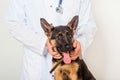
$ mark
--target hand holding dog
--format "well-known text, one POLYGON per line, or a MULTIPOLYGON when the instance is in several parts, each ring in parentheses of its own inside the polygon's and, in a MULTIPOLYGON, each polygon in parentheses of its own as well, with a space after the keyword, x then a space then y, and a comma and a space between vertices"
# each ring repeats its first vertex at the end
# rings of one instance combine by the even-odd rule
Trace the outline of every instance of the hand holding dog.
POLYGON ((59 54, 59 53, 52 50, 52 46, 53 47, 50 43, 48 39, 46 42, 46 46, 47 46, 49 52, 52 56, 53 57, 56 59, 59 59, 63 57, 59 54))
MULTIPOLYGON (((76 40, 75 40, 73 44, 73 47, 76 49, 73 51, 71 51, 70 56, 72 60, 74 60, 78 57, 79 57, 81 53, 81 49, 80 42, 76 40)), ((50 54, 56 59, 59 59, 63 57, 57 52, 55 52, 52 50, 52 46, 49 42, 49 41, 48 39, 46 42, 46 45, 50 54)))
POLYGON ((70 56, 72 60, 74 60, 78 58, 81 54, 81 46, 79 41, 75 40, 73 43, 73 47, 75 48, 74 51, 71 51, 70 56))

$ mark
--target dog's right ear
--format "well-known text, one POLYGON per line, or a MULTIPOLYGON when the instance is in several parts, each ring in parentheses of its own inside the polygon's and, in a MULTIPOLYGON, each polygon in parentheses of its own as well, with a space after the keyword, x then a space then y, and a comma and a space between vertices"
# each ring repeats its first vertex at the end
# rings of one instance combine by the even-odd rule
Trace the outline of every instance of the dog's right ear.
POLYGON ((71 29, 76 30, 76 29, 78 25, 79 20, 79 16, 77 15, 73 17, 72 20, 66 25, 71 29))
POLYGON ((41 26, 45 32, 46 33, 47 33, 51 32, 51 28, 52 30, 53 26, 47 22, 44 18, 41 18, 40 20, 41 26))

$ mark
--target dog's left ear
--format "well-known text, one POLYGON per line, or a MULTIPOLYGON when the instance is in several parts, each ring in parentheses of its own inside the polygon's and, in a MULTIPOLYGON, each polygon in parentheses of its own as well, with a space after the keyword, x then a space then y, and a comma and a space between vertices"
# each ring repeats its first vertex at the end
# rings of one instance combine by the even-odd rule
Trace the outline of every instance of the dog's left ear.
POLYGON ((40 20, 41 26, 45 32, 49 33, 53 27, 52 25, 47 22, 44 18, 41 18, 40 20))
POLYGON ((72 19, 67 25, 70 29, 76 30, 77 26, 78 26, 79 16, 74 16, 72 19))
POLYGON ((49 38, 51 34, 51 30, 53 30, 55 28, 50 24, 43 18, 40 19, 41 26, 43 29, 47 37, 49 38))

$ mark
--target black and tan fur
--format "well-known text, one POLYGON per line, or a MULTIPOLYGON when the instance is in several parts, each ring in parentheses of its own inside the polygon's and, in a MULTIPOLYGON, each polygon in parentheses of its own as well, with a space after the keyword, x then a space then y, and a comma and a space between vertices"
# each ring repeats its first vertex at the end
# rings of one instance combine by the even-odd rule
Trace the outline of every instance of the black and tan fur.
MULTIPOLYGON (((53 51, 57 51, 58 53, 62 55, 62 52, 65 52, 74 50, 73 45, 72 47, 74 39, 73 37, 76 29, 76 28, 78 24, 78 16, 74 16, 72 20, 65 26, 58 26, 54 27, 50 24, 44 19, 42 18, 40 19, 41 25, 47 36, 50 42, 50 43, 53 47, 53 51)), ((61 64, 59 64, 55 70, 54 79, 55 80, 95 80, 95 79, 91 73, 88 69, 85 63, 82 59, 77 58, 77 59, 72 61, 70 64, 65 64, 62 60, 61 64)), ((55 65, 59 60, 53 58, 53 65, 55 65)))

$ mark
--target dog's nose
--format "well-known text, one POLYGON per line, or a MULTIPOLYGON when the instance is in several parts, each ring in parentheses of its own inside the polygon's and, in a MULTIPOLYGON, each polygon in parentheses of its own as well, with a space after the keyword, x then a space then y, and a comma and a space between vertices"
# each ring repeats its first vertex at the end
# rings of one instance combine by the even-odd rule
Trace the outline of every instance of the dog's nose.
POLYGON ((67 48, 65 49, 70 49, 70 45, 68 44, 67 43, 65 47, 67 48))
POLYGON ((69 45, 66 45, 66 48, 69 48, 69 45))

